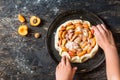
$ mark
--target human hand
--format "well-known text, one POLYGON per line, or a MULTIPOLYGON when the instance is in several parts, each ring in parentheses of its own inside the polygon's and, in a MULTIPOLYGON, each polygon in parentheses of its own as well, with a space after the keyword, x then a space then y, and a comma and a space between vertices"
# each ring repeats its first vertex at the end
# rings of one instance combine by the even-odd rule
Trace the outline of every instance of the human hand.
POLYGON ((96 39, 97 44, 104 50, 108 49, 108 47, 115 47, 115 44, 111 31, 107 30, 106 26, 103 24, 99 25, 95 26, 97 27, 93 26, 92 28, 93 28, 96 39))
POLYGON ((100 24, 102 25, 97 25, 96 27, 94 26, 92 27, 95 33, 94 32, 95 35, 97 44, 103 49, 106 57, 106 69, 107 71, 106 70, 107 74, 107 79, 110 80, 120 80, 120 67, 119 58, 116 46, 115 45, 115 44, 111 31, 107 30, 105 26, 106 25, 100 24), (112 61, 112 65, 111 63, 112 61))
POLYGON ((72 80, 77 69, 77 67, 73 67, 73 69, 67 57, 63 56, 61 60, 61 61, 56 68, 56 80, 72 80))

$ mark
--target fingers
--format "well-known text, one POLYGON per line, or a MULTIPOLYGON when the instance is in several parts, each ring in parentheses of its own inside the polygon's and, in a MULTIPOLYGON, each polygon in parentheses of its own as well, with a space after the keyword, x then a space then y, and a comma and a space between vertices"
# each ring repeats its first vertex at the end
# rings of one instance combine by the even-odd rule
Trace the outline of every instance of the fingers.
POLYGON ((64 65, 70 65, 70 63, 69 59, 65 56, 63 56, 61 60, 61 64, 64 65))
POLYGON ((66 64, 66 57, 64 55, 61 60, 61 64, 64 65, 66 64))
POLYGON ((98 25, 96 26, 101 33, 105 33, 105 32, 104 28, 100 25, 98 25))
POLYGON ((77 70, 77 67, 73 67, 73 76, 77 70))
POLYGON ((100 32, 98 28, 94 26, 92 26, 92 27, 94 31, 95 36, 99 36, 100 34, 100 32))
POLYGON ((57 71, 62 70, 66 68, 67 70, 71 70, 71 73, 74 75, 77 69, 77 67, 73 67, 73 69, 68 58, 64 56, 64 57, 61 58, 61 62, 57 65, 56 70, 57 71))
POLYGON ((107 29, 105 25, 103 24, 101 24, 102 28, 106 31, 107 31, 107 29))
POLYGON ((70 65, 70 62, 68 58, 66 56, 66 65, 70 65))
POLYGON ((60 68, 60 67, 65 65, 66 63, 66 59, 64 55, 61 59, 61 63, 60 61, 56 68, 56 70, 60 68))
POLYGON ((97 36, 101 34, 101 33, 104 34, 108 33, 108 31, 104 24, 100 24, 102 25, 98 24, 95 28, 95 26, 92 27, 95 32, 95 36, 96 34, 97 36))
POLYGON ((56 68, 56 70, 60 68, 59 67, 61 66, 61 63, 59 63, 56 68))
POLYGON ((57 65, 56 70, 57 70, 62 67, 65 66, 67 65, 65 64, 70 65, 70 63, 67 57, 63 56, 61 59, 61 62, 57 65))

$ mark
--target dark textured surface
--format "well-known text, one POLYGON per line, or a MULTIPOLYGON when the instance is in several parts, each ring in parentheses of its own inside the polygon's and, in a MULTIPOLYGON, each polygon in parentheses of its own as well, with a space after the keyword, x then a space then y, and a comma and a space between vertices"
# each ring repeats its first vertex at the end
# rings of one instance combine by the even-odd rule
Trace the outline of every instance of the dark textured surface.
MULTIPOLYGON (((105 22, 113 33, 115 38, 115 40, 120 54, 120 1, 118 0, 0 0, 0 80, 54 80, 55 78, 55 74, 54 76, 56 64, 55 63, 51 58, 48 53, 45 44, 45 39, 47 31, 48 28, 51 23, 58 14, 68 10, 78 9, 82 9, 83 8, 95 13, 96 14, 105 22), (17 16, 21 12, 26 18, 28 22, 31 15, 35 15, 39 16, 42 20, 42 24, 38 27, 33 28, 27 23, 32 30, 30 35, 26 37, 22 37, 18 35, 17 31, 18 27, 21 23, 18 21, 17 16), (42 37, 36 40, 33 36, 34 32, 40 32, 42 35, 42 37)), ((106 80, 105 66, 104 62, 101 66, 94 70, 88 73, 82 74, 78 74, 75 76, 75 80, 106 80)))

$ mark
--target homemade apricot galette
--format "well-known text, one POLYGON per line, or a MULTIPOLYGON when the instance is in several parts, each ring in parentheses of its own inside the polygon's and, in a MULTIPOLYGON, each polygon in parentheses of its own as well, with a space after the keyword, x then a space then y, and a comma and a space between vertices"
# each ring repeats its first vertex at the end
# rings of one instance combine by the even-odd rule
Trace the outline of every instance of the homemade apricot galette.
POLYGON ((59 55, 62 56, 67 56, 72 63, 80 63, 84 62, 89 59, 93 57, 96 53, 98 50, 98 45, 96 43, 96 39, 94 35, 94 31, 92 30, 90 22, 85 20, 77 19, 75 20, 71 20, 67 21, 59 26, 57 29, 55 36, 55 46, 56 50, 60 51, 59 52, 59 55))

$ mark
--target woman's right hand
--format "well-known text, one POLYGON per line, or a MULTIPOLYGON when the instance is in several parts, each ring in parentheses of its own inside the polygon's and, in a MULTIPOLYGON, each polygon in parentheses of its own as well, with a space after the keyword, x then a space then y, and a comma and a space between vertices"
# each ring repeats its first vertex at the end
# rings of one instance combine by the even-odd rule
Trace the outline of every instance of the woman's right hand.
POLYGON ((115 44, 112 34, 109 30, 106 29, 105 25, 101 24, 102 25, 98 25, 95 27, 96 26, 91 27, 93 28, 95 33, 94 32, 95 35, 97 44, 104 50, 105 55, 106 59, 106 63, 107 77, 108 80, 120 80, 120 66, 119 57, 116 46, 115 45, 115 44))
POLYGON ((104 24, 100 24, 102 25, 98 24, 100 25, 94 26, 91 28, 95 31, 94 32, 96 39, 97 44, 101 47, 104 51, 111 47, 116 47, 115 44, 114 39, 112 35, 111 31, 108 30, 104 24))

